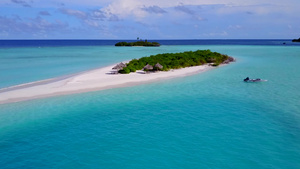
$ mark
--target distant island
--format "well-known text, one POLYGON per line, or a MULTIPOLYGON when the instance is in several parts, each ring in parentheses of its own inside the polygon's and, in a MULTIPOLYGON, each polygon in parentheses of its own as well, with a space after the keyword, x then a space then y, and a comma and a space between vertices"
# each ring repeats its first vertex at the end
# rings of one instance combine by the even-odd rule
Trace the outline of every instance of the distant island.
POLYGON ((300 38, 298 39, 293 39, 292 42, 300 42, 300 38))
POLYGON ((140 41, 132 42, 119 42, 114 45, 117 46, 138 46, 153 47, 158 47, 161 45, 157 42, 148 42, 146 39, 145 41, 139 40, 140 41))
POLYGON ((227 55, 222 54, 208 50, 199 50, 195 51, 188 51, 180 53, 166 53, 162 54, 152 55, 148 57, 143 57, 139 59, 132 59, 129 63, 125 64, 122 63, 116 66, 112 69, 117 69, 119 73, 124 74, 128 74, 131 72, 136 72, 136 70, 153 71, 168 71, 172 69, 177 69, 194 66, 198 66, 206 64, 210 64, 212 66, 217 66, 221 64, 227 64, 231 62, 235 61, 235 59, 227 55))

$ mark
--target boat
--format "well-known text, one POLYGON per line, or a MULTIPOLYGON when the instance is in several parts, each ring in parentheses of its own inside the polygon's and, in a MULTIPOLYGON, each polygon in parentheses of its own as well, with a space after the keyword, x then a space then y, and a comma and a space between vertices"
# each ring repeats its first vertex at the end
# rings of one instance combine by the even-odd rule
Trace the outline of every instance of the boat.
POLYGON ((264 82, 268 80, 264 80, 259 78, 255 79, 251 79, 248 77, 244 79, 244 82, 264 82))

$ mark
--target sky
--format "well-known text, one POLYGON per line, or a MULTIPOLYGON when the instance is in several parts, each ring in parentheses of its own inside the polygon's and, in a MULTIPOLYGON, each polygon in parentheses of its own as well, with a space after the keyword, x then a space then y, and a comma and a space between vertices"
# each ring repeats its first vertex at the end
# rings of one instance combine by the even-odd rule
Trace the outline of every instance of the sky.
POLYGON ((0 0, 0 39, 137 39, 138 36, 141 39, 292 39, 300 37, 300 16, 299 14, 300 0, 0 0))

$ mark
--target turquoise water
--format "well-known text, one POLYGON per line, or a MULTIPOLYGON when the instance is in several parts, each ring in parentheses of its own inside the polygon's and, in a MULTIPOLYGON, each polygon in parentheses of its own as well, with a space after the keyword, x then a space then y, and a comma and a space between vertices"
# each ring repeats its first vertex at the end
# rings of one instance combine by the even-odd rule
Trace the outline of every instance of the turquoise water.
POLYGON ((299 80, 300 46, 266 46, 192 45, 183 46, 162 46, 158 48, 117 48, 106 46, 95 47, 21 48, 1 49, 1 79, 7 78, 5 82, 1 81, 1 86, 15 85, 30 80, 36 80, 68 74, 108 65, 125 60, 157 53, 204 49, 209 49, 235 57, 237 62, 226 66, 220 67, 205 73, 187 77, 168 80, 131 87, 49 98, 10 104, 0 105, 0 168, 250 168, 280 169, 284 168, 295 169, 300 168, 300 109, 299 80), (252 78, 261 78, 269 80, 263 83, 245 83, 241 80, 248 76, 252 78))

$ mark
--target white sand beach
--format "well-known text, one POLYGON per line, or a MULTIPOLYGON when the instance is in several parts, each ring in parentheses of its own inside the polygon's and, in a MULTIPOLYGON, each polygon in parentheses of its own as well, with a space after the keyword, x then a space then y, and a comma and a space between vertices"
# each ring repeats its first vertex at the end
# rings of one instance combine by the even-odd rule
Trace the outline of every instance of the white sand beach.
POLYGON ((93 91, 115 88, 132 86, 156 81, 164 79, 168 79, 178 77, 186 76, 206 71, 215 68, 207 65, 203 65, 201 66, 197 66, 179 69, 171 70, 167 72, 162 72, 146 73, 146 74, 142 71, 138 71, 134 73, 126 74, 111 74, 113 66, 109 66, 77 74, 76 75, 62 78, 57 78, 23 84, 2 89, 0 89, 0 104, 16 102, 54 96, 63 95, 93 91))

